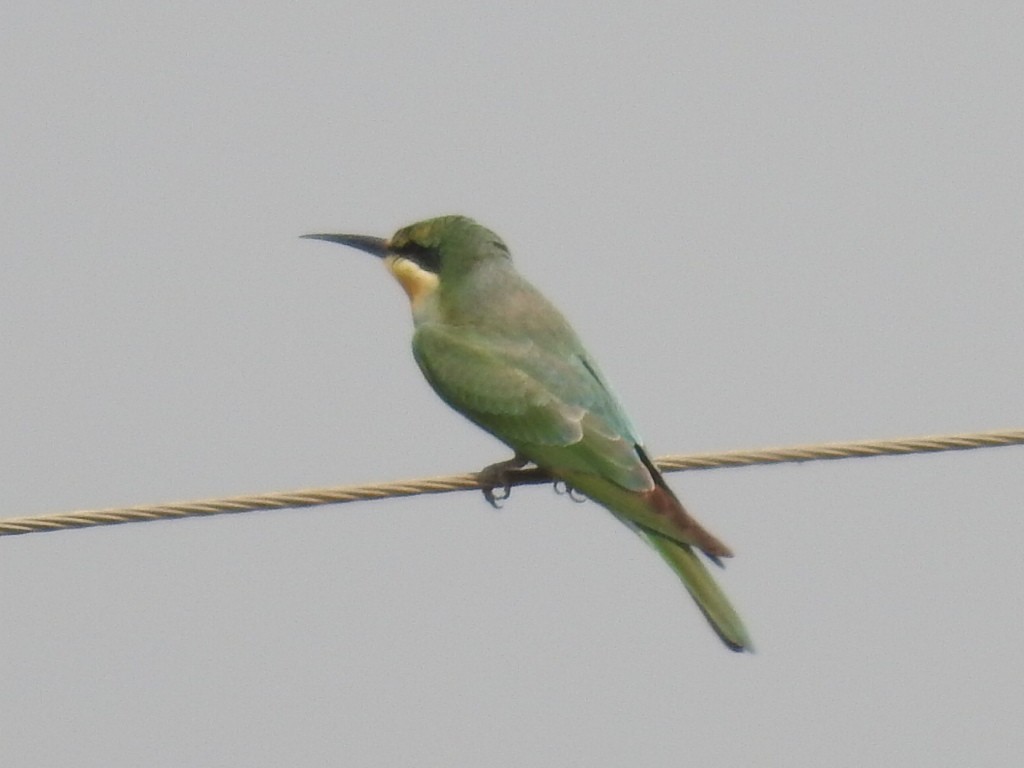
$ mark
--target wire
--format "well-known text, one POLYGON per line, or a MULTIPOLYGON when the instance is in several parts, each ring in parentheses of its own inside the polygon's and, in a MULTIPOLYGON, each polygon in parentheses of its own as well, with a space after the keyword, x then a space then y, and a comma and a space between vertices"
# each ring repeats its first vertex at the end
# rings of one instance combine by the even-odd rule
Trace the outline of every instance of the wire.
MULTIPOLYGON (((329 504, 479 489, 484 487, 475 473, 374 484, 323 488, 141 506, 80 511, 0 519, 0 536, 157 520, 163 520, 271 509, 298 508, 329 504)), ((998 431, 809 445, 695 454, 663 456, 655 462, 665 472, 757 465, 815 461, 970 449, 1024 444, 1024 430, 998 431)), ((543 484, 554 480, 546 471, 532 468, 518 471, 509 485, 543 484)))

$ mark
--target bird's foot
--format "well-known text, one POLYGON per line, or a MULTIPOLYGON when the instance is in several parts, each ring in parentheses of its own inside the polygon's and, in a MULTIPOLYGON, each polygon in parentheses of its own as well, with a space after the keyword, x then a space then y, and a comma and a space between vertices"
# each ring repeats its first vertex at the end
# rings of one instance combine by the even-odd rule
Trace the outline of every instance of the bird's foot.
POLYGON ((496 509, 500 509, 503 501, 509 498, 512 486, 518 472, 528 463, 527 459, 518 455, 510 459, 489 465, 477 473, 477 477, 482 486, 483 495, 490 505, 496 509), (500 495, 495 493, 495 489, 500 489, 500 495))
POLYGON ((567 495, 570 499, 576 503, 583 503, 587 501, 587 497, 580 493, 563 480, 555 480, 553 483, 553 488, 556 494, 563 495, 567 495))

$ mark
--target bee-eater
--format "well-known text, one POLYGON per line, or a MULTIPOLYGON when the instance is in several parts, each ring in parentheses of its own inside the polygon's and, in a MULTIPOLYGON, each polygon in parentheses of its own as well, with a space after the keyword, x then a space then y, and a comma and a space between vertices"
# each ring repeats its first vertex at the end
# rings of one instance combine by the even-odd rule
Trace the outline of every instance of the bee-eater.
POLYGON ((696 547, 716 563, 732 551, 687 513, 650 458, 620 404, 572 328, 557 309, 514 269, 507 246, 496 234, 464 216, 445 216, 405 226, 388 239, 362 235, 314 234, 303 236, 347 245, 380 257, 409 297, 415 329, 412 342, 414 357, 430 385, 448 405, 516 451, 514 459, 488 467, 480 475, 495 487, 506 485, 509 472, 530 462, 600 504, 648 541, 676 572, 719 637, 732 651, 752 650, 744 624, 695 552, 696 547))

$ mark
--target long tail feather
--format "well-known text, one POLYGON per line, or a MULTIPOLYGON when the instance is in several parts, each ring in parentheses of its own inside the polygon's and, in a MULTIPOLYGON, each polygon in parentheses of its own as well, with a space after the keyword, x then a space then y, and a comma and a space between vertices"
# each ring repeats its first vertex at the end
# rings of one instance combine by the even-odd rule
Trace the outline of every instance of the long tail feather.
POLYGON ((726 646, 735 651, 753 651, 753 646, 741 619, 704 564, 690 546, 681 544, 652 532, 640 531, 641 535, 657 550, 678 575, 711 626, 726 646))
POLYGON ((630 491, 595 475, 562 472, 563 477, 568 484, 608 509, 629 526, 646 538, 678 575, 714 630, 728 647, 735 651, 752 650, 752 643, 741 619, 694 549, 701 549, 714 561, 732 554, 728 547, 701 527, 685 510, 660 476, 656 475, 657 487, 651 492, 630 491))

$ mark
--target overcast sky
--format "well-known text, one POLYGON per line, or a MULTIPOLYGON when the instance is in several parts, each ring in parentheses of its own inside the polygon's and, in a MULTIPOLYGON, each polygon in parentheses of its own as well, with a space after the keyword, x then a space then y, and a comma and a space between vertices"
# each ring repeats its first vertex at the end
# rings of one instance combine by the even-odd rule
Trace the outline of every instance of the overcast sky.
MULTIPOLYGON (((567 313, 606 372, 654 454, 1024 427, 1024 11, 1018 3, 664 3, 496 5, 470 3, 7 3, 0 28, 0 324, 0 493, 2 517, 473 471, 509 452, 446 408, 423 381, 408 350, 411 321, 402 291, 369 255, 298 239, 306 231, 387 235, 411 221, 448 213, 467 213, 504 236, 520 269, 567 313)), ((0 734, 4 766, 710 766, 1016 765, 1024 752, 1024 447, 973 452, 673 474, 669 479, 686 505, 738 553, 719 578, 747 622, 759 653, 738 656, 723 649, 661 560, 595 504, 574 505, 548 488, 519 489, 499 513, 475 493, 0 538, 0 734)))

